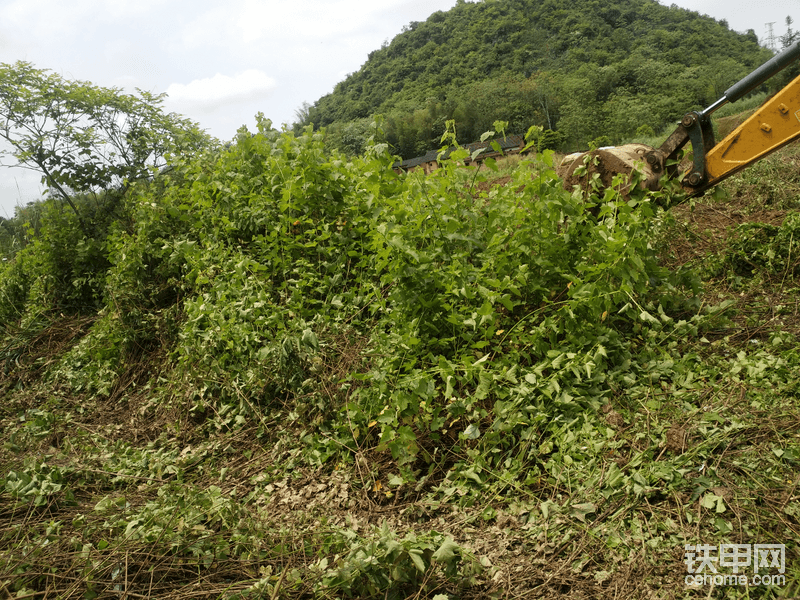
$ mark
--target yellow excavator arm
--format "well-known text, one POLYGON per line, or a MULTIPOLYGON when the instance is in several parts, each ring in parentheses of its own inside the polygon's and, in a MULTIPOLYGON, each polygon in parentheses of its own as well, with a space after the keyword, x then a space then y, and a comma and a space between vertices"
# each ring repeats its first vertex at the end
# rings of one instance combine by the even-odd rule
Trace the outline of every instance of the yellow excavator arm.
POLYGON ((706 153, 706 188, 715 185, 727 177, 739 171, 800 137, 800 77, 798 77, 763 105, 745 122, 706 153))
POLYGON ((702 111, 693 111, 686 114, 676 129, 658 149, 641 144, 633 144, 601 149, 593 152, 572 154, 565 158, 558 170, 567 187, 578 184, 584 187, 593 174, 599 174, 602 185, 609 186, 614 175, 621 173, 630 173, 635 167, 643 176, 639 184, 643 188, 654 190, 660 188, 662 176, 677 176, 677 161, 680 150, 691 143, 693 165, 680 180, 682 187, 691 195, 700 194, 723 180, 800 137, 800 76, 767 101, 747 120, 719 143, 715 142, 710 115, 726 103, 736 101, 777 73, 800 58, 800 40, 727 89, 721 99, 702 111))

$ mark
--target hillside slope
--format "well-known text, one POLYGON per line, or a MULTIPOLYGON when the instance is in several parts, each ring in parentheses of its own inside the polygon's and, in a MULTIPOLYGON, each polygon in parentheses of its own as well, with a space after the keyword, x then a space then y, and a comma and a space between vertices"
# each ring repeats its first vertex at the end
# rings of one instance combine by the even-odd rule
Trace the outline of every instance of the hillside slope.
POLYGON ((38 230, 0 271, 0 312, 4 325, 0 382, 0 591, 17 598, 384 598, 681 598, 794 596, 800 585, 800 407, 800 284, 800 156, 790 147, 725 183, 727 193, 689 204, 669 192, 584 197, 564 190, 545 154, 497 172, 460 167, 466 152, 456 150, 434 174, 395 174, 387 148, 378 145, 357 160, 326 152, 321 134, 276 132, 263 120, 254 136, 243 130, 232 146, 176 159, 173 170, 129 190, 117 224, 95 248, 105 259, 90 264, 78 224, 55 204, 44 206, 38 230), (722 544, 785 544, 785 572, 769 569, 771 587, 687 581, 686 548, 722 544), (83 287, 96 290, 96 310, 67 300, 83 287))
POLYGON ((642 127, 657 132, 687 111, 713 103, 727 87, 768 58, 771 52, 761 47, 753 30, 743 34, 731 31, 726 24, 681 8, 663 6, 652 0, 596 0, 568 3, 551 0, 492 0, 474 3, 460 2, 450 11, 434 13, 427 21, 412 23, 387 45, 371 53, 365 64, 306 110, 301 125, 312 123, 317 127, 335 127, 343 147, 353 146, 360 121, 380 112, 387 117, 387 139, 405 159, 434 148, 448 119, 455 119, 462 142, 474 141, 498 119, 510 122, 510 132, 524 133, 531 124, 562 132, 565 144, 580 145, 599 136, 607 136, 614 142, 633 135, 642 127))

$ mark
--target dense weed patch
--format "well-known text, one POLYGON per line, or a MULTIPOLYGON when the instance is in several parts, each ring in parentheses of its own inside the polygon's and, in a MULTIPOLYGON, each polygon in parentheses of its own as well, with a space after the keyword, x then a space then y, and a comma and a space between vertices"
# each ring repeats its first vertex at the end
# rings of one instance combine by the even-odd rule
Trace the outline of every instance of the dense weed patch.
POLYGON ((243 130, 229 147, 172 160, 172 170, 130 188, 123 214, 92 247, 100 257, 65 270, 47 257, 63 244, 50 229, 64 222, 44 219, 38 234, 0 273, 0 311, 5 323, 4 434, 0 585, 23 598, 53 592, 65 597, 190 597, 196 593, 219 597, 501 597, 505 594, 644 595, 668 585, 675 597, 709 592, 684 587, 683 547, 692 543, 787 543, 787 565, 797 555, 797 333, 790 318, 796 287, 795 214, 778 225, 741 225, 729 246, 701 268, 670 246, 692 228, 663 208, 677 199, 636 192, 626 198, 613 188, 589 197, 562 189, 547 152, 512 165, 504 172, 463 168, 467 152, 457 149, 436 173, 396 174, 385 146, 374 145, 358 160, 325 152, 322 134, 277 132, 263 119, 255 135, 243 130), (744 305, 730 293, 780 280, 783 321, 761 319, 759 333, 744 339, 737 333, 744 305), (24 343, 69 322, 72 333, 55 345, 24 343), (84 316, 83 296, 95 303, 91 321, 84 316), (36 379, 22 375, 36 365, 36 379))

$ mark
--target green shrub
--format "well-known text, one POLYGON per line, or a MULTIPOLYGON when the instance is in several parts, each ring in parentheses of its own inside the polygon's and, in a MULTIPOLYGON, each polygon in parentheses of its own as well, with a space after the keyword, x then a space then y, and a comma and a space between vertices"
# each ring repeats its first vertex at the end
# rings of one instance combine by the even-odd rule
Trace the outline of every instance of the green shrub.
POLYGON ((760 270, 775 274, 796 275, 800 264, 800 213, 789 213, 780 227, 762 223, 746 223, 738 226, 734 233, 734 238, 726 254, 726 262, 736 275, 749 276, 760 270))

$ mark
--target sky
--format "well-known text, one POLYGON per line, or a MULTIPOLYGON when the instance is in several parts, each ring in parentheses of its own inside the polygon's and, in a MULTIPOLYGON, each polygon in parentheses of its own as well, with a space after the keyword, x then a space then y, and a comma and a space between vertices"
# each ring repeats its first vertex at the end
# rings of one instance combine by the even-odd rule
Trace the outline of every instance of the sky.
MULTIPOLYGON (((369 53, 395 37, 409 22, 426 20, 433 12, 453 8, 455 0, 173 0, 0 0, 0 63, 31 62, 37 68, 48 69, 68 79, 87 81, 99 86, 169 94, 164 108, 190 118, 222 142, 232 139, 240 125, 255 131, 255 113, 261 112, 277 126, 292 123, 303 102, 313 103, 366 62, 369 53)), ((733 30, 744 32, 752 28, 762 41, 767 39, 767 23, 773 22, 776 36, 785 33, 787 14, 798 20, 793 28, 800 29, 800 0, 659 0, 664 5, 674 4, 727 22, 733 30)), ((39 174, 19 168, 0 167, 0 217, 12 217, 15 207, 39 198, 42 191, 39 174)))

